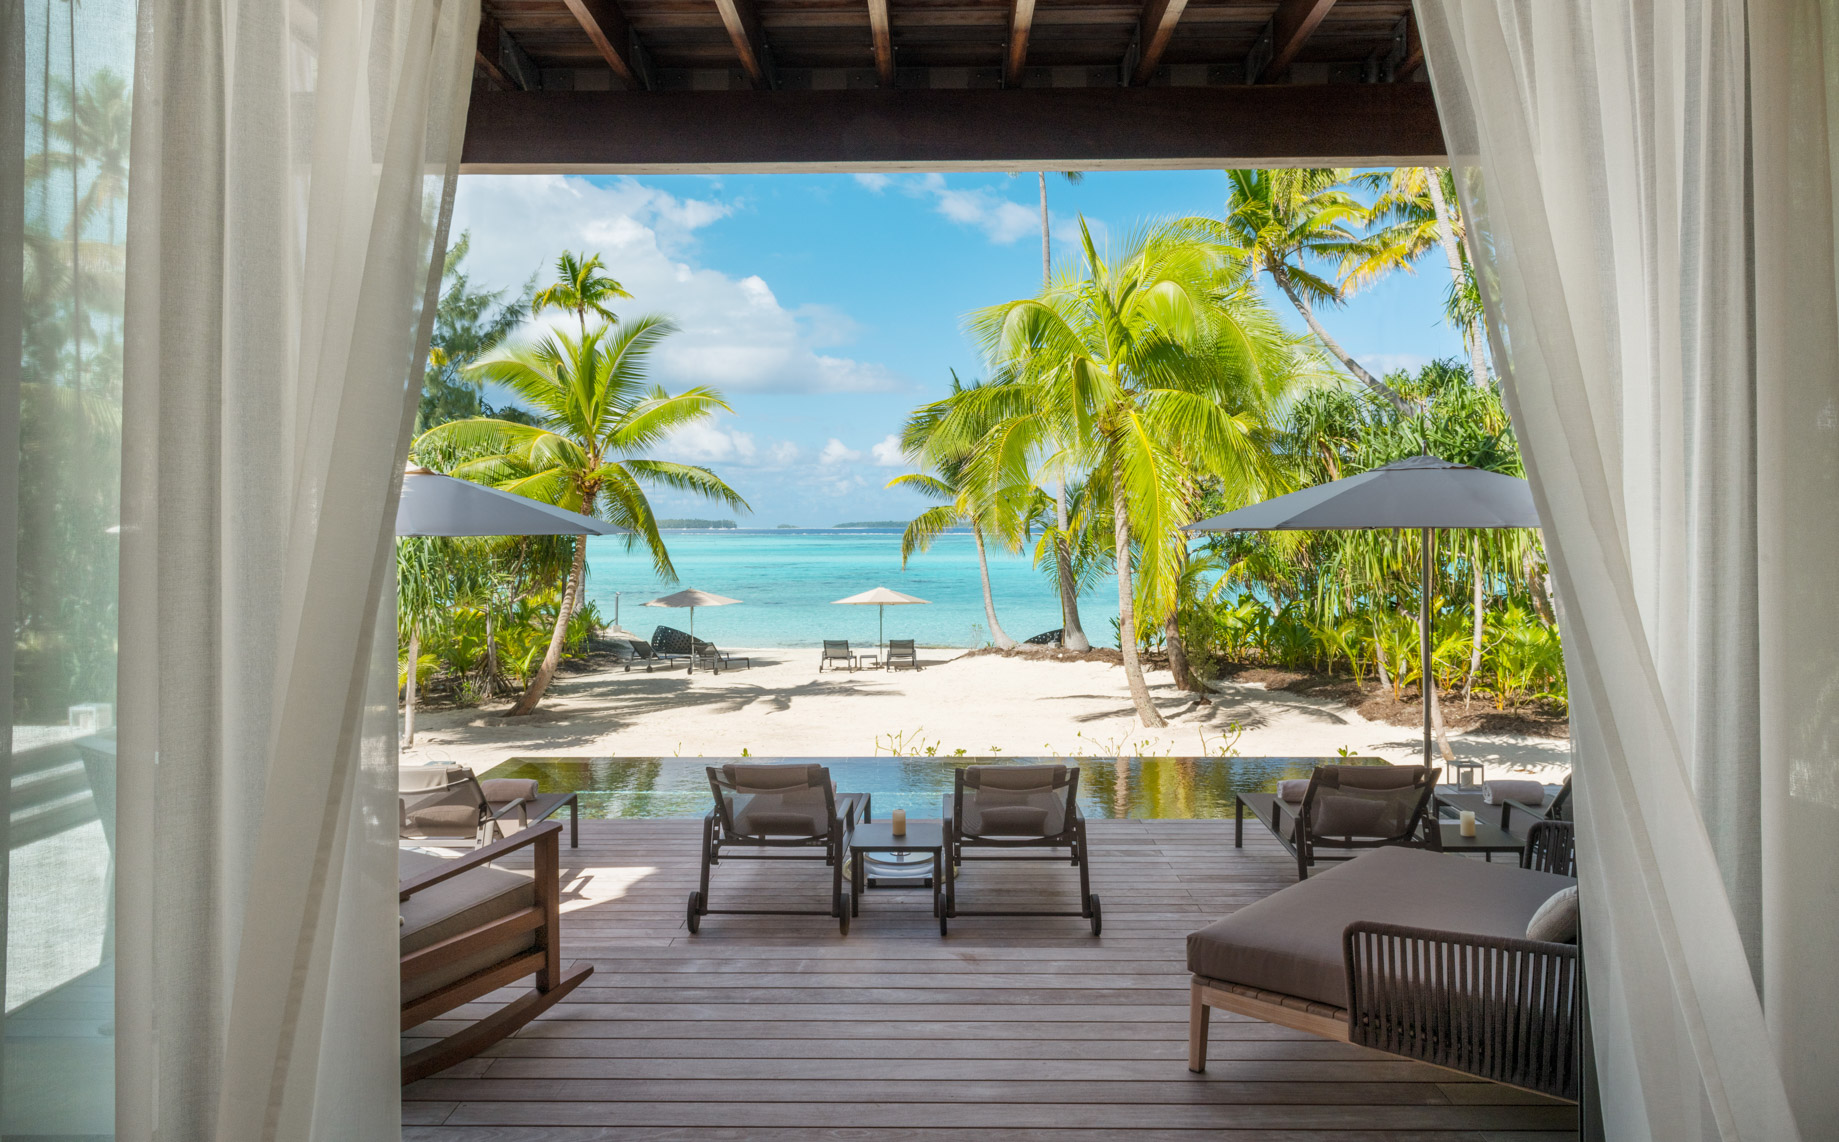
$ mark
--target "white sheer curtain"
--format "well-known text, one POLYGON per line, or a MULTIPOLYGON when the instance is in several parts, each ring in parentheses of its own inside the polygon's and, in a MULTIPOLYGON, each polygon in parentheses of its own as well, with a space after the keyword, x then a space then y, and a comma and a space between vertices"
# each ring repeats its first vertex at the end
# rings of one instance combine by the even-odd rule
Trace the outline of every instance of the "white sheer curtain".
POLYGON ((383 646, 396 488, 415 404, 469 89, 478 0, 142 0, 135 85, 127 299, 121 601, 118 1137, 125 1140, 385 1139, 399 1135, 393 771, 393 647, 383 646))
POLYGON ((1496 354, 1537 496, 1561 596, 1572 701, 1588 970, 1607 1136, 1616 1140, 1839 1138, 1839 971, 1839 593, 1839 296, 1835 289, 1833 136, 1839 84, 1833 7, 1814 0, 1416 0, 1420 25, 1470 229, 1496 354))

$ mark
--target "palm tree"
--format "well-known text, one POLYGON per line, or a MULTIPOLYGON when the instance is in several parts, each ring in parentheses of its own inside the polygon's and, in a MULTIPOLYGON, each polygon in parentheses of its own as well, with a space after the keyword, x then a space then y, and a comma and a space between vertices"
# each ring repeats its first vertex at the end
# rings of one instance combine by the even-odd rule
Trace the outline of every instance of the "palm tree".
MULTIPOLYGON (((911 488, 940 503, 909 522, 902 539, 903 570, 911 555, 927 551, 935 538, 950 527, 969 526, 977 548, 984 606, 994 645, 1003 650, 1018 645, 1000 626, 993 602, 986 552, 986 529, 1001 535, 1007 548, 1017 547, 1021 515, 1015 508, 1016 489, 995 488, 978 478, 986 473, 974 467, 968 450, 952 452, 934 446, 934 435, 955 407, 970 403, 965 394, 977 392, 983 385, 963 386, 954 371, 950 396, 917 409, 903 431, 903 449, 910 458, 919 459, 932 452, 934 473, 908 473, 890 480, 887 486, 911 488)), ((1033 488, 1023 488, 1021 494, 1032 493, 1033 488)))
POLYGON ((1328 168, 1227 170, 1231 191, 1224 220, 1194 219, 1190 222, 1208 232, 1255 271, 1268 273, 1316 336, 1356 379, 1404 413, 1411 410, 1403 397, 1360 365, 1322 326, 1315 313, 1316 304, 1342 305, 1346 296, 1341 286, 1310 268, 1309 261, 1330 261, 1339 265, 1361 258, 1372 249, 1372 241, 1361 234, 1370 220, 1370 210, 1344 188, 1356 180, 1351 170, 1328 168))
POLYGON ((584 258, 566 251, 558 257, 556 265, 557 282, 536 293, 532 301, 532 314, 553 308, 566 310, 577 314, 582 339, 587 337, 587 314, 591 312, 608 322, 617 322, 617 315, 604 304, 614 298, 628 298, 632 296, 619 282, 601 273, 603 265, 598 254, 584 258))
MULTIPOLYGON (((1014 301, 975 312, 968 323, 994 367, 1018 380, 987 388, 995 395, 966 405, 989 404, 1007 413, 982 435, 977 463, 1010 469, 1033 441, 1079 442, 1062 448, 1109 500, 1125 674, 1139 718, 1147 728, 1166 725, 1150 699, 1138 653, 1138 602, 1148 603, 1159 622, 1173 607, 1185 544, 1177 528, 1193 516, 1196 476, 1213 476, 1251 496, 1276 479, 1262 414, 1295 378, 1295 345, 1252 295, 1245 273, 1185 227, 1161 227, 1131 239, 1119 259, 1102 260, 1082 219, 1083 276, 1063 278, 1039 297, 1014 301)), ((948 447, 977 421, 976 414, 946 418, 938 435, 948 447)))
MULTIPOLYGON (((691 492, 743 511, 746 501, 708 469, 645 457, 673 431, 730 408, 717 392, 700 386, 675 395, 645 381, 647 360, 658 343, 676 328, 664 317, 648 316, 591 330, 577 340, 558 332, 536 343, 500 347, 470 367, 482 378, 507 385, 538 412, 538 424, 530 425, 494 418, 474 418, 436 426, 417 440, 416 448, 446 449, 468 458, 450 468, 450 473, 571 510, 599 516, 628 529, 627 545, 646 544, 660 578, 671 582, 676 576, 644 489, 646 484, 691 492)), ((510 715, 532 713, 560 664, 568 622, 577 608, 586 572, 584 537, 572 538, 572 556, 547 653, 510 715)))
POLYGON ((1472 272, 1462 248, 1463 222, 1453 203, 1453 183, 1447 169, 1400 166, 1391 172, 1384 192, 1371 207, 1372 217, 1385 225, 1370 237, 1371 247, 1343 266, 1343 292, 1350 292, 1397 269, 1407 269, 1433 247, 1442 249, 1451 278, 1445 316, 1462 334, 1469 357, 1472 383, 1485 386, 1489 376, 1478 307, 1466 304, 1475 288, 1472 272))
MULTIPOLYGON (((1054 553, 1056 577, 1063 616, 1061 643, 1066 649, 1083 652, 1090 649, 1089 640, 1083 630, 1078 611, 1078 597, 1067 536, 1069 524, 1066 478, 1062 475, 1053 481, 1052 493, 1055 507, 1055 530, 1051 538, 1054 553)), ((1042 245, 1043 290, 1052 287, 1052 267, 1050 221, 1048 206, 1046 171, 1038 174, 1042 245)), ((1068 182, 1076 185, 1083 180, 1083 172, 1061 172, 1068 182)))

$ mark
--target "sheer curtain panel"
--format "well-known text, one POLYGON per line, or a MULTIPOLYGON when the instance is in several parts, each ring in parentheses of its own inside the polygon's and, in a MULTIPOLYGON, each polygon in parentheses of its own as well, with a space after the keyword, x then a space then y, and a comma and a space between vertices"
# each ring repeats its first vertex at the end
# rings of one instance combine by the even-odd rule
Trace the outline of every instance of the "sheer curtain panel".
POLYGON ((393 507, 416 398, 461 139, 478 13, 476 0, 141 0, 136 64, 127 265, 120 660, 118 1137, 125 1141, 379 1140, 399 1136, 393 769, 393 646, 385 648, 393 507))
POLYGON ((1813 0, 1417 0, 1417 11, 1501 374, 1539 506, 1562 604, 1579 814, 1585 952, 1606 1135, 1616 1140, 1839 1138, 1839 972, 1839 688, 1839 304, 1835 284, 1834 159, 1839 51, 1832 5, 1813 0))

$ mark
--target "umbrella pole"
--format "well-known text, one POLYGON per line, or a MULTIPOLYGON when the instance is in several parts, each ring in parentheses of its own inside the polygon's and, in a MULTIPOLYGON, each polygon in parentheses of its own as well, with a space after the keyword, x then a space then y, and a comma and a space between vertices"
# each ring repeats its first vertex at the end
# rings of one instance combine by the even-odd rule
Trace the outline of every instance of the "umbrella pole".
POLYGON ((1426 528, 1421 531, 1422 561, 1420 604, 1420 687, 1423 710, 1423 765, 1428 769, 1432 760, 1432 688, 1434 684, 1431 667, 1430 593, 1436 529, 1426 528))
MULTIPOLYGON (((690 630, 691 646, 687 673, 692 676, 694 672, 694 659, 695 655, 694 648, 695 639, 694 632, 694 612, 695 608, 693 606, 689 608, 690 614, 690 630)), ((1426 755, 1428 759, 1428 751, 1426 755)))
POLYGON ((885 663, 885 657, 883 645, 885 638, 885 604, 878 604, 878 641, 877 650, 881 660, 885 663))

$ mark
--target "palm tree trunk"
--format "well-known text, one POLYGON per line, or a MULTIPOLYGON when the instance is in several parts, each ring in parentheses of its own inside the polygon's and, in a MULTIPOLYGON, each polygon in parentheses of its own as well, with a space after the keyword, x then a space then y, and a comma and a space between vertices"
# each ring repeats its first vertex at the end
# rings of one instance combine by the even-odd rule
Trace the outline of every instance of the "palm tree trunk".
POLYGON ((585 546, 583 537, 577 536, 574 540, 574 554, 563 595, 559 603, 556 622, 546 654, 536 674, 507 716, 522 716, 533 712, 559 667, 566 640, 566 630, 573 611, 573 602, 585 572, 585 546))
POLYGON ((1164 634, 1173 682, 1178 689, 1204 695, 1206 691, 1194 674, 1179 632, 1178 611, 1171 611, 1165 622, 1164 634))
POLYGON ((488 595, 484 618, 485 624, 485 636, 483 686, 483 695, 488 698, 496 695, 498 682, 498 666, 495 641, 495 618, 493 606, 494 599, 488 595))
POLYGON ((1376 619, 1374 625, 1374 654, 1377 673, 1382 687, 1397 694, 1387 667, 1384 647, 1376 619))
MULTIPOLYGON (((1425 168, 1428 189, 1437 221, 1439 241, 1444 250, 1455 288, 1461 289, 1464 277, 1461 257, 1455 237, 1452 212, 1442 190, 1440 169, 1436 168, 1425 168)), ((1464 338, 1468 343, 1472 381, 1477 385, 1485 385, 1489 376, 1481 336, 1472 334, 1464 338)))
POLYGON ((1077 601, 1077 585, 1074 579, 1070 549, 1065 536, 1069 521, 1065 485, 1062 480, 1057 487, 1055 500, 1057 533, 1054 542, 1058 585, 1063 615, 1062 647, 1081 653, 1090 650, 1090 643, 1082 628, 1077 601))
POLYGON ((1473 684, 1481 665, 1484 630, 1484 582, 1479 554, 1479 540, 1475 546, 1473 563, 1472 626, 1472 645, 1469 665, 1464 685, 1464 703, 1466 708, 1472 696, 1473 684))
POLYGON ((1287 275, 1274 267, 1271 272, 1273 278, 1301 315, 1312 332, 1347 369, 1357 379, 1375 393, 1385 398, 1400 414, 1409 415, 1414 411, 1410 403, 1401 394, 1373 376, 1348 354, 1318 321, 1310 308, 1292 286, 1287 275))
POLYGON ((1137 651, 1137 632, 1130 555, 1130 532, 1127 500, 1121 461, 1113 461, 1112 488, 1117 577, 1119 597, 1119 638, 1124 670, 1132 699, 1141 724, 1147 728, 1161 728, 1167 724, 1151 700, 1137 651))
POLYGON ((1001 627, 996 616, 988 571, 984 540, 980 526, 973 524, 973 533, 977 548, 982 589, 983 601, 994 644, 1001 650, 1013 649, 1017 644, 1001 627))
POLYGON ((417 695, 417 683, 419 652, 419 631, 411 627, 408 651, 408 669, 406 675, 402 747, 412 746, 414 741, 414 718, 417 695))
POLYGON ((1044 289, 1051 287, 1051 252, 1049 218, 1045 172, 1038 173, 1041 225, 1043 282, 1044 289))

